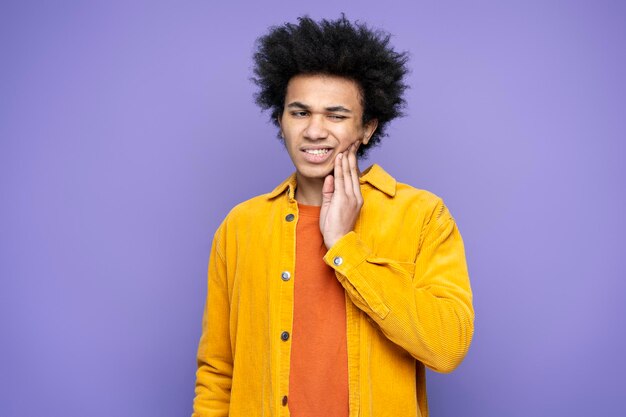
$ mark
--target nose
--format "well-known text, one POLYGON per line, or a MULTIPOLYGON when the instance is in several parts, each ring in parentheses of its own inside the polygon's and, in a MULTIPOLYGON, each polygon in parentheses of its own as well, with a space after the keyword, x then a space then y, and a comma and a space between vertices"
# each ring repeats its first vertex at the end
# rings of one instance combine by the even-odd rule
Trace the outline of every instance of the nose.
POLYGON ((308 123, 303 133, 305 138, 311 140, 317 140, 324 139, 328 136, 328 132, 326 128, 325 123, 324 115, 320 114, 313 114, 308 118, 308 123))

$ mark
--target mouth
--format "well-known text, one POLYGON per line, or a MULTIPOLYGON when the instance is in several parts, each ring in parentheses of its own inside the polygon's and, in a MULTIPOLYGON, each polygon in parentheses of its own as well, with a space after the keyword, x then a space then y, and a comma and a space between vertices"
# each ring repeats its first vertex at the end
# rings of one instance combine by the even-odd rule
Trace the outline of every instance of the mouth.
POLYGON ((304 149, 303 151, 309 154, 314 155, 323 155, 328 153, 333 149, 329 148, 321 148, 319 149, 304 149))
POLYGON ((304 148, 300 150, 303 152, 305 158, 308 162, 315 163, 321 163, 326 161, 330 156, 332 154, 333 148, 327 147, 317 147, 315 148, 304 148))

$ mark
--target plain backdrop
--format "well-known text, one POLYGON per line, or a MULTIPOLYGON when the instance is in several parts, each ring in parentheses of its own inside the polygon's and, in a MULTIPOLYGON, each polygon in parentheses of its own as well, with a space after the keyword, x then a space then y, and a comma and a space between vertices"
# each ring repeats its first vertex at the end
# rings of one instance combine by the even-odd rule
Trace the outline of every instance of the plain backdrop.
POLYGON ((2 1, 0 8, 0 416, 186 416, 192 409, 196 351, 206 288, 206 270, 212 233, 233 205, 270 190, 294 170, 267 117, 253 104, 254 85, 250 81, 254 40, 269 28, 307 14, 314 18, 346 16, 392 32, 392 45, 411 54, 407 116, 392 123, 388 136, 360 167, 377 162, 400 181, 440 194, 454 215, 464 238, 475 300, 476 326, 474 342, 464 363, 451 375, 428 374, 431 416, 626 416, 624 373, 626 369, 625 243, 626 7, 622 1, 406 1, 312 2, 250 1, 2 1))

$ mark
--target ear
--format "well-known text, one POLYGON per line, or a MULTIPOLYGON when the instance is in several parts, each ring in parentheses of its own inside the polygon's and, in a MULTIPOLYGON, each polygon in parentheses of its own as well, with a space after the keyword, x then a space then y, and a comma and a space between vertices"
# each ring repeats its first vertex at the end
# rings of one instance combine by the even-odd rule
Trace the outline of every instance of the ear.
POLYGON ((281 118, 281 116, 277 116, 276 119, 279 129, 280 133, 280 137, 284 139, 284 133, 282 129, 281 118))
POLYGON ((369 121, 364 125, 364 131, 363 138, 361 142, 364 145, 368 143, 371 137, 374 133, 375 132, 378 125, 378 121, 377 119, 373 119, 369 121))

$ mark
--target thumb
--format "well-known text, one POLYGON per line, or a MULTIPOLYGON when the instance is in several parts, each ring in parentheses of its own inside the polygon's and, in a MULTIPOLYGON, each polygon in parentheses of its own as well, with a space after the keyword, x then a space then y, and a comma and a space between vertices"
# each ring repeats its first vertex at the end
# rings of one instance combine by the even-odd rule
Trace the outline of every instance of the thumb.
POLYGON ((324 181, 322 192, 322 206, 324 206, 330 204, 331 199, 334 192, 334 179, 333 175, 327 175, 324 181))

